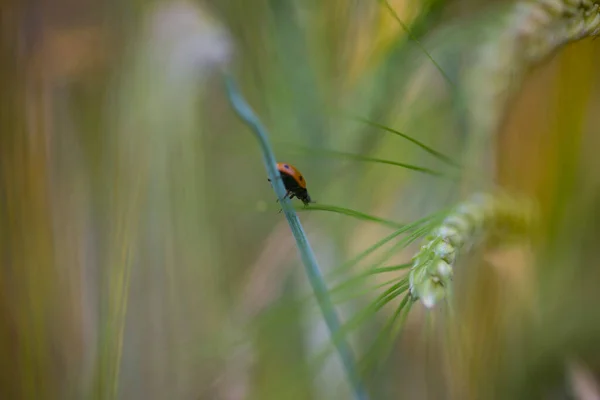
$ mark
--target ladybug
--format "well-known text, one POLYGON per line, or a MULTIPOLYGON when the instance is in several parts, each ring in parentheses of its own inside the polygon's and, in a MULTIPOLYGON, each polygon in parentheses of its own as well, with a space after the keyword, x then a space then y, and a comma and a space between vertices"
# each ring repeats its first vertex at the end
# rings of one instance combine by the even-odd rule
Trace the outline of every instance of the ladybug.
MULTIPOLYGON (((289 197, 290 200, 296 197, 303 202, 305 206, 310 203, 314 203, 308 193, 306 186, 306 182, 300 171, 293 166, 287 163, 277 163, 277 167, 283 182, 285 188, 287 192, 284 198, 289 197)), ((269 183, 272 180, 268 179, 269 183)))

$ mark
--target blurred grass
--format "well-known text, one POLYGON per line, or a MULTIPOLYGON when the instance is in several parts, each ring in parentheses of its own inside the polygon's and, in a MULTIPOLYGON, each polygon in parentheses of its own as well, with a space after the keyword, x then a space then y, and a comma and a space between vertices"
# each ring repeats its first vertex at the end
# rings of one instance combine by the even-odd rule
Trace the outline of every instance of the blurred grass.
MULTIPOLYGON (((338 298, 344 320, 349 321, 389 287, 390 274, 367 274, 369 269, 407 264, 416 247, 397 244, 406 235, 361 254, 390 234, 392 224, 408 224, 452 205, 464 189, 451 180, 428 176, 396 166, 364 162, 327 153, 353 154, 364 159, 383 159, 449 173, 455 169, 398 136, 345 116, 358 115, 407 135, 462 164, 461 156, 470 139, 461 78, 469 75, 474 48, 510 3, 457 0, 388 3, 457 87, 452 89, 420 47, 412 41, 380 2, 214 1, 185 3, 125 2, 22 2, 7 0, 1 4, 0 73, 2 81, 0 123, 0 248, 2 263, 0 286, 0 399, 146 398, 269 399, 348 398, 341 371, 333 359, 313 370, 313 358, 328 342, 316 310, 302 302, 308 292, 288 230, 283 229, 254 141, 231 113, 213 69, 228 51, 249 101, 271 131, 277 155, 302 169, 317 205, 300 214, 321 264, 330 272, 360 257, 331 287, 369 275, 338 298)), ((455 315, 442 308, 426 319, 417 304, 387 354, 375 358, 383 366, 368 373, 373 398, 565 398, 572 390, 568 370, 575 363, 600 376, 597 306, 600 166, 597 161, 600 87, 595 68, 600 62, 598 41, 586 40, 570 45, 530 72, 494 137, 495 177, 475 169, 484 182, 533 196, 543 208, 542 227, 532 246, 467 256, 457 269, 455 315)), ((398 309, 400 299, 381 310, 350 339, 359 353, 370 355, 370 346, 398 309)))

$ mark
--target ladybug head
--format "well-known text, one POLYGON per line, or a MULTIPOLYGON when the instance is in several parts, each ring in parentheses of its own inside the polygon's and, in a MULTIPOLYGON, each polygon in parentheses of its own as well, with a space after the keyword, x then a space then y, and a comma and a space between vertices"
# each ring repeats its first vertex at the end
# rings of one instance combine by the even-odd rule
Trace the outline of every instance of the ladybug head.
POLYGON ((304 204, 306 206, 310 203, 315 203, 315 201, 313 201, 307 191, 304 196, 300 197, 300 199, 304 204))

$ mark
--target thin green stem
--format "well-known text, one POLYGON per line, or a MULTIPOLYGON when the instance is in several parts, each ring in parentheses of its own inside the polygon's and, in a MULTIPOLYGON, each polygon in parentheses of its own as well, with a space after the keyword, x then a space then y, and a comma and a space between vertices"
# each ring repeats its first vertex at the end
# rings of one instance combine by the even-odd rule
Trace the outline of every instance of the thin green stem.
MULTIPOLYGON (((264 163, 269 177, 295 239, 302 261, 326 323, 332 337, 338 337, 341 325, 316 259, 295 211, 285 196, 286 191, 276 166, 276 160, 268 138, 267 132, 255 114, 237 89, 234 79, 226 74, 224 78, 228 98, 234 110, 238 115, 250 128, 254 133, 260 145, 264 163)), ((369 399, 357 374, 355 361, 350 347, 344 337, 334 342, 345 369, 356 399, 369 399)))
POLYGON ((394 9, 387 0, 379 0, 381 4, 385 6, 392 16, 399 24, 407 34, 410 39, 417 45, 430 60, 450 86, 455 89, 455 84, 448 75, 435 60, 431 55, 425 48, 423 44, 415 37, 407 25, 400 19, 398 15, 394 9))
POLYGON ((428 146, 416 139, 404 133, 387 126, 370 120, 366 118, 360 117, 354 117, 354 119, 364 123, 373 127, 381 129, 399 136, 405 139, 418 146, 430 154, 450 165, 456 167, 460 167, 460 165, 449 157, 438 151, 428 146))
POLYGON ((312 156, 323 156, 341 158, 365 162, 370 162, 391 165, 404 168, 413 171, 437 177, 453 180, 458 180, 459 176, 454 172, 448 173, 442 172, 421 166, 390 160, 367 156, 359 154, 351 153, 340 151, 331 150, 314 148, 302 146, 296 146, 299 148, 311 152, 312 156))
POLYGON ((299 206, 295 207, 296 211, 304 212, 305 211, 324 211, 336 213, 341 214, 363 220, 371 221, 377 223, 390 227, 395 228, 403 228, 406 224, 397 223, 397 222, 381 218, 357 211, 350 209, 336 206, 314 203, 312 203, 306 206, 299 206))

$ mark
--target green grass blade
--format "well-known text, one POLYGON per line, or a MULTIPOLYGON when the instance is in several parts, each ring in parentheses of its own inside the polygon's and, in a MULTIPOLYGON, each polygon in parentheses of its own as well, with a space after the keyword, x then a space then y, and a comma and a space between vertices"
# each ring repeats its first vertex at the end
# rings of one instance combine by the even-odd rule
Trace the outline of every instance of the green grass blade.
POLYGON ((377 363, 383 361, 385 355, 388 351, 399 331, 403 327, 409 312, 412 306, 412 302, 410 299, 410 294, 407 293, 396 309, 394 313, 381 330, 365 355, 359 362, 359 370, 362 377, 368 372, 373 370, 377 363))
POLYGON ((399 24, 407 34, 412 41, 416 44, 429 59, 432 63, 438 70, 443 77, 452 88, 456 87, 454 83, 447 74, 435 60, 431 55, 425 48, 423 44, 413 35, 411 31, 405 23, 400 19, 398 15, 394 9, 387 0, 379 0, 382 5, 389 11, 392 16, 399 24))
POLYGON ((370 162, 391 165, 401 167, 413 171, 426 174, 432 176, 445 178, 454 180, 458 180, 458 176, 448 174, 428 168, 406 163, 390 160, 383 159, 357 154, 339 151, 314 148, 307 148, 303 146, 299 146, 314 156, 319 156, 319 155, 331 157, 350 159, 363 162, 370 162))
POLYGON ((401 265, 387 267, 370 269, 341 283, 334 287, 330 289, 330 293, 337 293, 348 289, 356 286, 359 284, 364 282, 364 280, 370 276, 381 273, 397 271, 410 268, 412 264, 410 262, 405 264, 399 264, 401 265))
MULTIPOLYGON (((333 278, 337 276, 358 264, 361 261, 395 238, 404 233, 413 232, 413 233, 406 242, 403 241, 398 244, 404 246, 417 239, 430 230, 432 226, 436 225, 438 221, 446 215, 447 211, 442 211, 427 216, 406 225, 380 240, 350 260, 337 267, 328 274, 328 278, 333 278)), ((392 254, 397 251, 397 247, 388 252, 389 254, 386 259, 392 254)))
POLYGON ((373 127, 375 127, 394 134, 399 136, 407 140, 423 149, 425 151, 442 161, 452 166, 456 167, 460 167, 460 165, 449 157, 438 151, 428 146, 416 139, 407 134, 403 133, 399 131, 382 124, 372 121, 363 117, 355 117, 353 118, 373 127))
POLYGON ((295 209, 302 212, 307 211, 325 211, 332 212, 345 215, 356 218, 362 220, 369 221, 377 223, 394 228, 401 228, 405 226, 405 224, 403 224, 377 217, 364 213, 350 209, 336 206, 316 203, 312 203, 307 206, 296 206, 295 209))
MULTIPOLYGON (((337 340, 343 339, 350 333, 362 325, 369 319, 374 317, 377 312, 378 311, 387 304, 395 299, 409 289, 408 278, 405 277, 382 293, 373 301, 361 310, 352 318, 344 324, 338 332, 337 336, 332 339, 333 344, 337 340)), ((330 354, 335 349, 330 343, 315 357, 314 361, 316 365, 320 365, 330 354)))
POLYGON ((225 74, 224 79, 226 93, 233 109, 237 114, 251 129, 255 135, 260 145, 264 163, 269 176, 295 240, 308 278, 331 336, 337 338, 334 343, 339 355, 356 399, 368 399, 368 395, 364 389, 356 371, 356 367, 352 350, 344 337, 339 335, 340 323, 337 313, 329 296, 329 292, 311 247, 298 217, 289 201, 285 196, 286 191, 276 165, 276 160, 268 138, 267 132, 256 115, 240 93, 233 77, 225 74))
MULTIPOLYGON (((353 300, 375 292, 379 289, 381 289, 392 284, 396 283, 404 277, 400 276, 396 276, 394 278, 378 284, 374 286, 358 291, 352 291, 350 294, 343 297, 338 293, 337 295, 332 294, 332 296, 337 305, 338 304, 353 300)), ((344 294, 347 292, 343 292, 344 294)))

